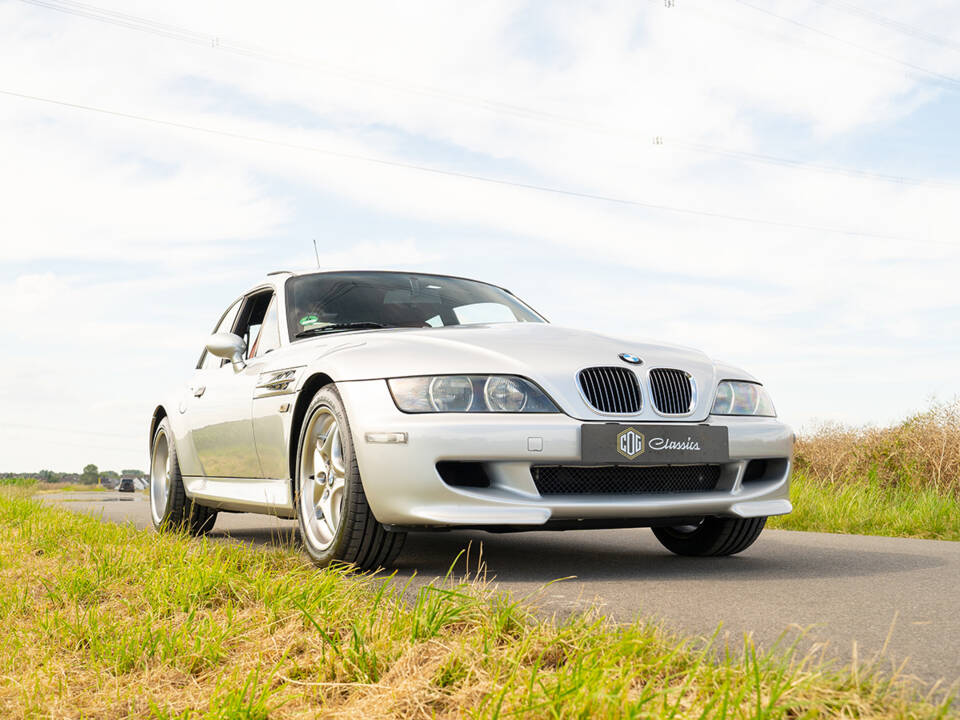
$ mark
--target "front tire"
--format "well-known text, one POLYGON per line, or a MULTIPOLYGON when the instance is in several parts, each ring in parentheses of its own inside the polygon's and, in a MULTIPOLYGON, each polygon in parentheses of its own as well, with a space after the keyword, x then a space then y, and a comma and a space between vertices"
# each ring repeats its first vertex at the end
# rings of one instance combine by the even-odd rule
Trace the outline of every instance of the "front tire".
POLYGON ((405 533, 387 531, 375 518, 367 503, 354 450, 349 421, 341 399, 335 387, 328 385, 318 391, 306 410, 298 447, 297 480, 297 514, 300 533, 305 550, 315 564, 322 568, 333 562, 350 563, 362 569, 374 569, 392 564, 403 544, 405 533))
POLYGON ((743 551, 755 542, 765 525, 767 517, 749 518, 730 518, 706 517, 696 526, 666 527, 653 527, 653 532, 662 545, 675 554, 687 556, 729 556, 743 551))
POLYGON ((217 515, 217 510, 197 504, 186 495, 177 458, 176 445, 168 418, 164 417, 158 424, 151 447, 150 485, 149 489, 151 512, 154 528, 159 531, 184 530, 193 535, 204 535, 213 528, 217 515))

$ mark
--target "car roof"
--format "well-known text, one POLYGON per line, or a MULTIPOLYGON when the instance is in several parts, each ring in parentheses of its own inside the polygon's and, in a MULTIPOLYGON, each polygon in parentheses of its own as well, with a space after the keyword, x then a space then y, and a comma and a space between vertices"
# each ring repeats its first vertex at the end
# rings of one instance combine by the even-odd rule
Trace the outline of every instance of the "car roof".
POLYGON ((315 275, 350 273, 370 273, 385 274, 418 275, 432 277, 457 279, 480 283, 496 287, 512 295, 514 294, 508 289, 490 282, 462 276, 416 271, 394 270, 339 269, 337 270, 309 270, 301 271, 277 270, 266 273, 268 278, 280 275, 285 275, 289 277, 297 277, 315 275))

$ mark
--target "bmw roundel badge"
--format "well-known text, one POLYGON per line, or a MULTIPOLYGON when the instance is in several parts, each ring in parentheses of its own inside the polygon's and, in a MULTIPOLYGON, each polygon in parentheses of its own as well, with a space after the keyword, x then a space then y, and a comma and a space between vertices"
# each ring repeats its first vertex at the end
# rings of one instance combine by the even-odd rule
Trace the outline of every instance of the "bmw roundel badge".
POLYGON ((642 364, 642 359, 635 355, 630 353, 620 353, 619 358, 625 362, 632 364, 642 364))

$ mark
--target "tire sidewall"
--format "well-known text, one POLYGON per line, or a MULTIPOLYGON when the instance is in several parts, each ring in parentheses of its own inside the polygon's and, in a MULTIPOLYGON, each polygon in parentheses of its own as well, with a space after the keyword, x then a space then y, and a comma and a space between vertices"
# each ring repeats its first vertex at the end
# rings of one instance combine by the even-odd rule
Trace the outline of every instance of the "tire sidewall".
POLYGON ((294 491, 294 498, 299 529, 303 546, 307 553, 317 565, 323 566, 343 558, 345 548, 349 543, 351 528, 355 519, 352 509, 355 505, 354 497, 360 486, 360 479, 354 452, 353 440, 349 422, 343 403, 335 387, 329 385, 322 388, 315 394, 308 407, 301 425, 296 464, 296 481, 294 491), (316 413, 323 408, 330 410, 335 417, 340 428, 341 440, 345 470, 345 483, 342 510, 335 537, 329 546, 322 550, 311 546, 305 527, 301 509, 302 459, 307 430, 316 413))
POLYGON ((654 529, 654 533, 662 543, 672 551, 682 554, 698 555, 705 551, 715 541, 718 531, 716 520, 712 518, 704 518, 696 529, 690 532, 681 531, 673 527, 659 527, 654 529))
POLYGON ((719 556, 738 554, 753 544, 766 524, 766 518, 731 518, 707 517, 695 531, 683 532, 671 527, 654 527, 653 532, 662 545, 675 554, 698 557, 719 556), (731 539, 731 533, 743 533, 739 540, 731 539))

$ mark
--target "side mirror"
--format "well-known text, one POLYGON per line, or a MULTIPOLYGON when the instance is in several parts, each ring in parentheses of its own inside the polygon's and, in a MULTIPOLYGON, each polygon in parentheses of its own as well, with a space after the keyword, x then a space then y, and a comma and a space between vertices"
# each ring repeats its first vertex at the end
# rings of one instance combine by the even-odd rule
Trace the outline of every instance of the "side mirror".
POLYGON ((211 335, 206 344, 207 351, 216 356, 230 360, 235 370, 239 370, 245 368, 246 364, 243 358, 246 348, 244 340, 240 337, 232 333, 223 332, 211 335))

